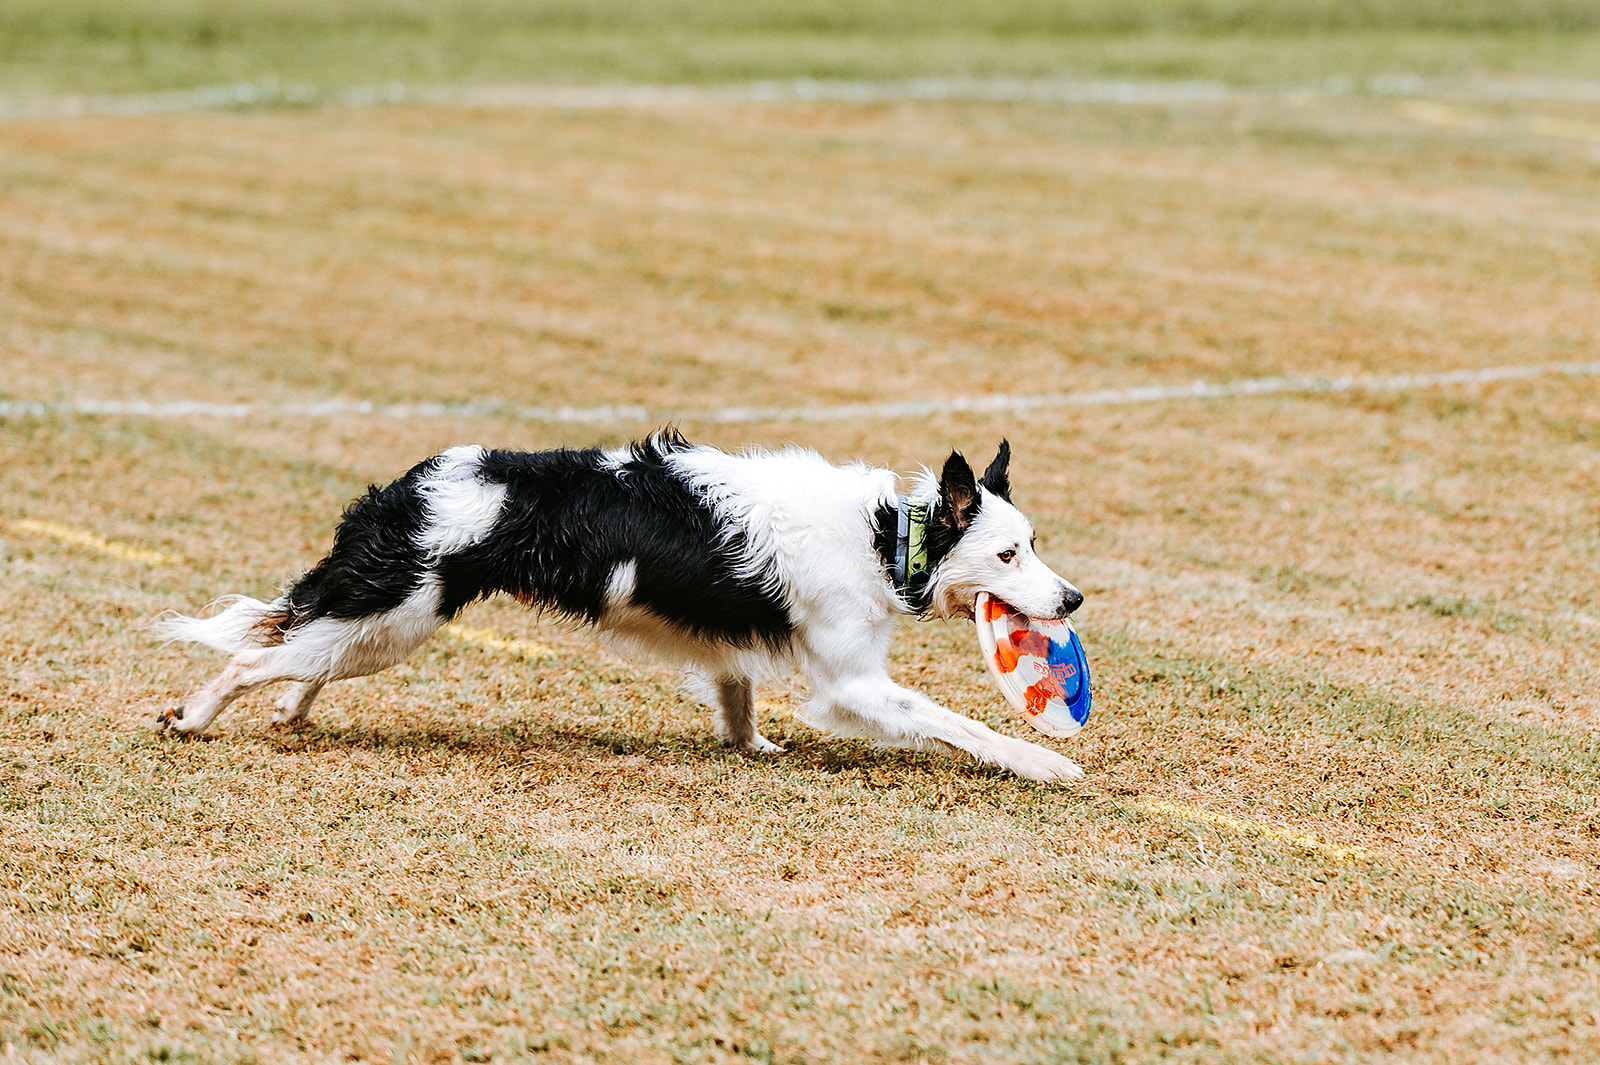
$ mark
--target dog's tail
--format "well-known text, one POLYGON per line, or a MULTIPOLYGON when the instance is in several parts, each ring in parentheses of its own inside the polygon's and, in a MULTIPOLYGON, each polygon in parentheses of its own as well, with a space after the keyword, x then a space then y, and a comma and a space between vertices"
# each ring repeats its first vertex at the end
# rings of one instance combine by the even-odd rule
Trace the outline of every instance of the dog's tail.
POLYGON ((159 618, 156 623, 157 632, 166 640, 199 643, 230 655, 253 649, 282 644, 291 618, 291 612, 286 595, 270 603, 247 597, 235 595, 223 597, 211 605, 224 608, 206 617, 190 617, 173 613, 159 618))

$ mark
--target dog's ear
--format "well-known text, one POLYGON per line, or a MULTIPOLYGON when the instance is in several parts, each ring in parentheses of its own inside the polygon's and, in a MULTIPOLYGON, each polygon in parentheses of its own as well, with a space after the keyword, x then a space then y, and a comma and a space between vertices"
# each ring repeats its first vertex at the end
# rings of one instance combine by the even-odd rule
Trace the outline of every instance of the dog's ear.
POLYGON ((958 533, 965 530, 977 512, 979 501, 977 486, 971 467, 959 452, 952 451, 944 464, 939 484, 941 501, 939 520, 958 533))
POLYGON ((1008 469, 1011 451, 1008 440, 1002 438, 996 457, 988 466, 980 481, 981 485, 989 491, 1007 502, 1011 502, 1008 469))

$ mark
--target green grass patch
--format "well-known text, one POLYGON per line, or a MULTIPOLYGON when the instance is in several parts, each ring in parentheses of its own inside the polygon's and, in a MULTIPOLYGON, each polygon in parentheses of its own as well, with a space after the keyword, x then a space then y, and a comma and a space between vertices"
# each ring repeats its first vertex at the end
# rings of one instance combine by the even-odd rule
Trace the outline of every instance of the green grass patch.
POLYGON ((1031 0, 847 3, 837 0, 790 3, 712 0, 573 2, 569 0, 473 0, 445 5, 408 0, 210 0, 169 0, 133 5, 101 0, 17 0, 0 11, 0 90, 123 92, 267 79, 339 86, 396 80, 426 83, 564 81, 710 82, 767 78, 892 78, 918 76, 1204 77, 1248 84, 1391 73, 1450 75, 1485 72, 1590 77, 1600 70, 1600 8, 1581 0, 1363 2, 1235 0, 1031 0))

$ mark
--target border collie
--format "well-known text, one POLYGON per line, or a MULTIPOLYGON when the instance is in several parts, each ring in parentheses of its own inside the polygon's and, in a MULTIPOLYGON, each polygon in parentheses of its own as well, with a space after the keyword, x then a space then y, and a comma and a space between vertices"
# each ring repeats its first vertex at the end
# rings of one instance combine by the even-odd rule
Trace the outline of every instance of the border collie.
POLYGON ((927 469, 903 497, 894 472, 858 465, 834 466, 809 449, 731 454, 693 444, 669 428, 627 448, 519 452, 460 445, 422 462, 386 488, 373 487, 346 510, 328 555, 271 603, 235 595, 207 619, 168 615, 160 629, 170 639, 202 643, 232 656, 219 677, 156 721, 162 729, 197 735, 234 699, 270 683, 291 682, 277 702, 273 724, 303 722, 319 690, 332 681, 369 675, 400 663, 471 602, 503 591, 532 607, 595 627, 624 645, 687 667, 692 690, 710 705, 721 742, 753 752, 781 751, 756 729, 753 682, 797 666, 812 684, 801 718, 823 731, 905 748, 962 753, 1036 781, 1080 779, 1080 766, 1044 747, 998 733, 892 681, 883 662, 896 615, 971 616, 976 595, 985 590, 1030 616, 1061 619, 1080 606, 1083 596, 1035 555, 1032 526, 1010 502, 1008 442, 979 479, 961 454, 952 451, 937 479, 927 469))

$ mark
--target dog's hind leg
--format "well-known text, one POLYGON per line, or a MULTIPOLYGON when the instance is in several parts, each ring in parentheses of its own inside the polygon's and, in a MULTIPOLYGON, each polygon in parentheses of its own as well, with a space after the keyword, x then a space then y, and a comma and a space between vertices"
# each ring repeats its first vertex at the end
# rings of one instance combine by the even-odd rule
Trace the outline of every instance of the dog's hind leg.
POLYGON ((715 681, 715 706, 713 712, 713 724, 718 737, 724 745, 756 753, 781 753, 784 748, 772 742, 758 732, 756 725, 752 681, 747 678, 722 677, 715 681))
POLYGON ((271 719, 271 724, 275 726, 301 724, 307 719, 311 706, 324 684, 316 681, 298 681, 291 684, 275 702, 276 709, 271 719))
POLYGON ((240 697, 267 684, 290 678, 281 668, 284 647, 276 647, 244 651, 235 655, 216 678, 189 698, 185 703, 159 718, 155 724, 164 730, 193 734, 203 731, 223 709, 240 697))
POLYGON ((378 673, 406 659, 444 623, 438 612, 440 597, 437 581, 427 580, 394 609, 360 618, 321 617, 289 630, 277 646, 241 651, 234 656, 219 676, 178 709, 164 716, 158 723, 169 730, 195 734, 205 729, 226 706, 246 693, 279 680, 298 682, 279 702, 274 722, 289 723, 305 715, 319 689, 328 682, 378 673))

